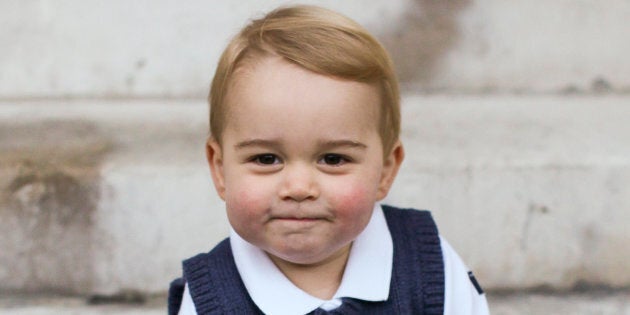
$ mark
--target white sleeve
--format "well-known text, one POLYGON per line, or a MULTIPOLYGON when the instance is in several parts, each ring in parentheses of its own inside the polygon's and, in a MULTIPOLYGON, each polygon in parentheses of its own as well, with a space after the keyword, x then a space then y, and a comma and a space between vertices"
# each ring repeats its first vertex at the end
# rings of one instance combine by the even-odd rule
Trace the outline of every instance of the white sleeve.
POLYGON ((443 256, 445 272, 445 292, 444 315, 488 315, 489 313, 486 297, 484 293, 479 293, 472 281, 474 279, 469 276, 469 271, 459 256, 445 239, 440 236, 441 245, 443 256))
POLYGON ((181 315, 197 315, 194 303, 191 296, 189 290, 188 285, 186 282, 184 291, 180 308, 178 314, 181 315))

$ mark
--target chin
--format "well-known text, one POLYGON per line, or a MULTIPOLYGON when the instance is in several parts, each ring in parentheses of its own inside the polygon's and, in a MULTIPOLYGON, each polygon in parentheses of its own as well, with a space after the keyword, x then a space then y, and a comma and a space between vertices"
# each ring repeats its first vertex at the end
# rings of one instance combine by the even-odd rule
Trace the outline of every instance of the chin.
POLYGON ((305 265, 314 264, 320 261, 321 259, 320 255, 312 255, 312 251, 308 250, 293 250, 289 251, 285 250, 280 251, 276 250, 267 250, 266 252, 273 258, 279 259, 285 262, 301 265, 305 265))
POLYGON ((277 258, 289 263, 299 265, 315 265, 330 260, 338 255, 342 255, 347 252, 344 250, 347 246, 340 246, 342 247, 332 250, 321 250, 321 248, 315 248, 311 247, 287 250, 286 248, 278 251, 267 251, 267 253, 277 258))

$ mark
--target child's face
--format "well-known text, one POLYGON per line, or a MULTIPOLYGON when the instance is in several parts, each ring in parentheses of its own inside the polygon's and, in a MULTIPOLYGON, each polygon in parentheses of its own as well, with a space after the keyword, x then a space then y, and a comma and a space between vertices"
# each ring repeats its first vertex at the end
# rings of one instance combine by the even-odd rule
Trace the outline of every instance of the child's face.
POLYGON ((380 96, 377 88, 369 84, 339 80, 313 73, 278 58, 268 57, 240 70, 227 96, 228 111, 220 145, 211 139, 207 144, 208 157, 217 191, 226 204, 230 224, 241 237, 275 257, 291 263, 308 264, 322 262, 338 253, 342 253, 366 226, 371 216, 375 202, 385 197, 402 159, 402 148, 398 143, 392 153, 383 158, 383 148, 378 131, 378 120, 380 96))

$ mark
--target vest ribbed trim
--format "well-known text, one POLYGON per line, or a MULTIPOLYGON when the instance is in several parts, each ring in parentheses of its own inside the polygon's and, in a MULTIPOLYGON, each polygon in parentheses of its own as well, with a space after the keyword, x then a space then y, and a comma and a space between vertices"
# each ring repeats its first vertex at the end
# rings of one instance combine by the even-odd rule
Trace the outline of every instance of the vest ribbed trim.
POLYGON ((411 209, 400 209, 383 205, 386 220, 394 243, 394 258, 393 274, 390 298, 397 301, 398 314, 443 314, 444 302, 444 264, 438 230, 431 216, 430 212, 411 209), (420 310, 417 306, 424 306, 420 310))
POLYGON ((184 278, 188 286, 192 298, 198 315, 209 314, 262 314, 248 295, 245 287, 241 279, 233 259, 231 248, 228 239, 225 239, 210 252, 206 254, 200 254, 183 262, 184 278))

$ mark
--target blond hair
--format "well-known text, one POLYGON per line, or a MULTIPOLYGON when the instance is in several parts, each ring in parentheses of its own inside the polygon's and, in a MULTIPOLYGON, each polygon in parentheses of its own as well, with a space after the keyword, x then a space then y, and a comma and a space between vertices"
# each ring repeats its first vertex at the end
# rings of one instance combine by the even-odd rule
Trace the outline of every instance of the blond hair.
POLYGON ((389 153, 398 139, 400 131, 400 100, 398 84, 390 57, 380 43, 356 22, 334 11, 314 6, 292 6, 277 9, 258 19, 252 21, 241 30, 230 42, 220 58, 211 86, 209 98, 210 108, 210 131, 213 138, 220 143, 226 114, 225 98, 233 80, 235 72, 245 59, 256 58, 268 55, 276 55, 307 70, 320 74, 343 79, 374 84, 380 89, 381 101, 379 130, 385 154, 389 153))

